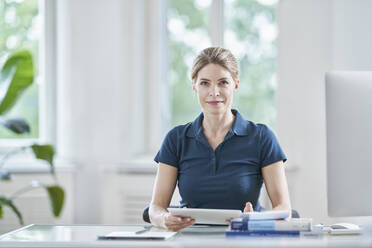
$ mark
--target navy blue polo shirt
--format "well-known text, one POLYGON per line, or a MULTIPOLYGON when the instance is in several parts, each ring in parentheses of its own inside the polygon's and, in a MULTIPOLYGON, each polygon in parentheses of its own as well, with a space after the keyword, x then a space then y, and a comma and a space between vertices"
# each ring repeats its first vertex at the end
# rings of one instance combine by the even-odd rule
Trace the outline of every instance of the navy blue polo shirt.
POLYGON ((258 200, 263 182, 261 169, 266 166, 279 161, 286 161, 286 158, 274 134, 266 125, 254 123, 243 118, 235 109, 231 111, 236 117, 231 129, 227 133, 223 141, 214 151, 205 137, 202 127, 203 113, 194 121, 174 128, 168 132, 159 151, 154 160, 178 168, 178 186, 181 199, 181 207, 186 206, 190 208, 233 209, 243 210, 246 202, 250 201, 256 211, 260 208, 258 200))

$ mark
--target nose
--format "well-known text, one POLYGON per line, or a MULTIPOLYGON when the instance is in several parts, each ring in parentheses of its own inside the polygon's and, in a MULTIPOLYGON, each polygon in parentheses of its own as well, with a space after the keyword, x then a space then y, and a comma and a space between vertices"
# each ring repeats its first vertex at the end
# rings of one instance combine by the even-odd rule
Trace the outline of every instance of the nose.
POLYGON ((216 86, 211 87, 210 91, 209 96, 220 96, 219 88, 218 85, 214 85, 216 86))

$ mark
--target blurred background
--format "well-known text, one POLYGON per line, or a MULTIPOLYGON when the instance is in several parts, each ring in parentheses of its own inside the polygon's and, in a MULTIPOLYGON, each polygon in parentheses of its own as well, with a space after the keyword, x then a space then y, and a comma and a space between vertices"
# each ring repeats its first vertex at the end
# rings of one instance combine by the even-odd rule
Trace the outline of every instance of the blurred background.
MULTIPOLYGON (((30 134, 20 136, 0 127, 0 155, 20 146, 36 141, 54 144, 56 150, 55 163, 58 181, 65 188, 66 198, 61 218, 53 219, 45 192, 36 190, 15 200, 24 217, 25 223, 128 224, 142 223, 142 209, 150 202, 156 169, 153 159, 166 133, 171 127, 194 120, 201 111, 191 87, 190 68, 195 57, 202 49, 211 46, 222 46, 231 50, 240 62, 240 87, 234 99, 234 108, 238 109, 246 119, 266 124, 274 130, 287 156, 286 171, 292 205, 303 217, 312 217, 315 223, 333 221, 327 216, 326 201, 326 161, 324 73, 331 70, 372 70, 372 34, 369 30, 372 18, 368 10, 372 9, 372 1, 364 0, 115 0, 0 0, 0 66, 4 63, 7 55, 23 47, 32 51, 36 73, 34 83, 24 94, 7 117, 24 117, 32 126, 30 134)), ((50 180, 47 166, 26 152, 13 157, 5 165, 15 178, 10 182, 0 182, 0 194, 6 195, 34 179, 46 182, 50 180)), ((0 222, 0 234, 20 226, 13 212, 4 208, 4 215, 0 222)), ((270 203, 263 189, 261 203, 270 209, 270 203)), ((179 197, 176 191, 172 203, 177 204, 179 197)))

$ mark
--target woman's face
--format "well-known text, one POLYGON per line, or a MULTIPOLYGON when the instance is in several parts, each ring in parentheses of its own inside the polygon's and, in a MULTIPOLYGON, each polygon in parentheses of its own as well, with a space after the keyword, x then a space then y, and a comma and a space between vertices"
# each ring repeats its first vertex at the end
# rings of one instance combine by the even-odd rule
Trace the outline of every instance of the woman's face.
POLYGON ((235 82, 232 77, 230 72, 222 66, 215 64, 211 63, 203 67, 198 73, 196 80, 193 84, 193 90, 197 93, 198 97, 198 101, 202 108, 204 113, 217 114, 222 114, 227 112, 231 110, 234 92, 238 89, 238 85, 239 81, 235 82))

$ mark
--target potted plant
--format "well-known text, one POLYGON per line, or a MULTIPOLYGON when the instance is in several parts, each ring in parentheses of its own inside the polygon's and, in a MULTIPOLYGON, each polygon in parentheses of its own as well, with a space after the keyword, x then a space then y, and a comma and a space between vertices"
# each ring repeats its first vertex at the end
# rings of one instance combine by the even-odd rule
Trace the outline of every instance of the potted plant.
MULTIPOLYGON (((22 94, 34 81, 34 70, 31 52, 25 50, 21 50, 9 55, 0 71, 0 125, 19 135, 30 132, 30 125, 22 118, 6 118, 6 114, 10 111, 22 94)), ((14 203, 14 199, 31 190, 38 188, 44 188, 50 200, 52 212, 55 217, 59 217, 64 203, 65 194, 63 188, 57 184, 57 178, 55 172, 53 161, 54 155, 54 147, 49 144, 39 144, 35 143, 29 146, 18 147, 0 157, 0 181, 11 181, 12 177, 11 173, 3 167, 9 158, 16 154, 30 149, 37 159, 45 160, 49 166, 49 171, 55 183, 51 185, 47 185, 41 182, 34 180, 31 184, 19 189, 11 195, 0 195, 0 220, 3 216, 3 207, 9 207, 15 213, 21 225, 23 225, 23 220, 21 212, 14 203)))

